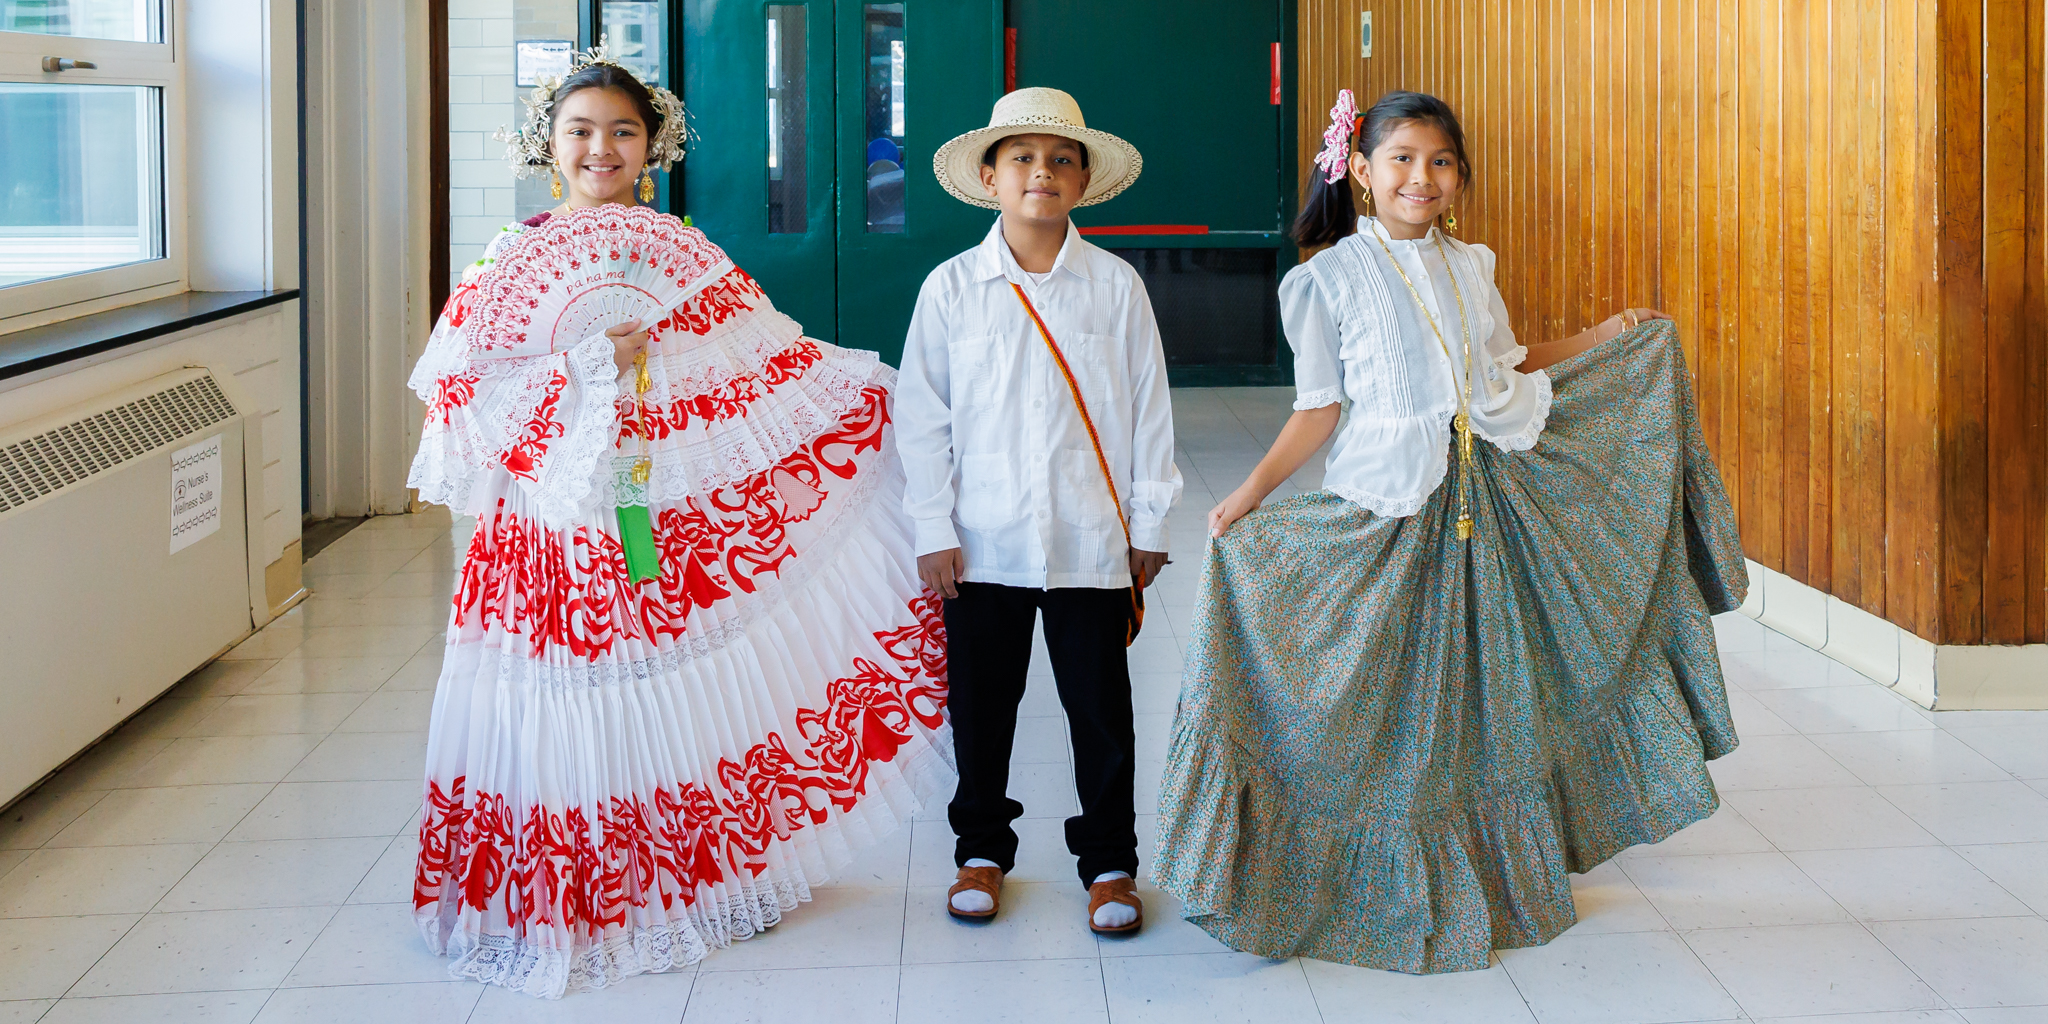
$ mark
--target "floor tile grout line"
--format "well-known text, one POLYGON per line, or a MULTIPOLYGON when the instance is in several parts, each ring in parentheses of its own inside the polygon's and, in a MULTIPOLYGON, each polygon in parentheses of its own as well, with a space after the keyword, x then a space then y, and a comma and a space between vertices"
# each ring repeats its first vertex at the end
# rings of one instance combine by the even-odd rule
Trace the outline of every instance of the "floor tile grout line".
MULTIPOLYGON (((1493 950, 1490 955, 1494 964, 1498 965, 1521 1001, 1531 1022, 1540 1022, 1541 1020, 1527 994, 1500 954, 1501 950, 1493 950)), ((1652 910, 1656 909, 1653 903, 1652 910)))
MULTIPOLYGON (((75 997, 72 994, 80 983, 88 976, 124 941, 143 923, 153 915, 174 912, 162 910, 163 901, 202 863, 228 841, 228 836, 245 821, 266 800, 275 793, 283 783, 281 779, 267 784, 269 788, 265 790, 264 795, 253 803, 249 809, 210 843, 178 844, 158 843, 114 844, 122 847, 133 846, 194 845, 202 845, 207 848, 176 881, 172 882, 149 908, 136 915, 135 919, 99 956, 95 957, 93 963, 85 968, 71 984, 51 1004, 37 1019, 41 1019, 53 1011, 57 1004, 68 998, 93 998, 81 996, 75 997)), ((48 845, 67 828, 74 824, 88 812, 106 799, 115 789, 99 790, 99 796, 93 800, 66 824, 55 831, 33 850, 29 851, 30 855, 36 852, 48 849, 78 849, 82 847, 63 847, 53 848, 48 845)), ((317 735, 322 738, 314 744, 315 750, 323 742, 338 731, 340 723, 336 723, 336 727, 323 733, 290 734, 282 733, 267 733, 253 734, 262 736, 277 735, 317 735)), ((145 767, 168 750, 170 745, 180 739, 189 738, 196 738, 188 734, 182 735, 175 735, 169 738, 170 742, 162 749, 145 761, 143 766, 139 766, 138 770, 145 767)), ((285 972, 285 977, 288 978, 292 970, 296 969, 298 963, 317 940, 320 933, 316 933, 312 940, 307 943, 306 948, 285 972)), ((321 925, 321 934, 330 926, 342 907, 347 905, 345 900, 343 904, 332 907, 327 920, 321 925)), ((220 706, 201 718, 201 722, 226 706, 227 698, 242 694, 238 693, 223 696, 220 706)), ((172 696, 177 684, 166 690, 166 692, 150 702, 152 706, 163 698, 172 696)), ((278 987, 271 987, 266 995, 264 1002, 265 1008, 278 990, 278 987)), ((243 783, 201 783, 196 785, 246 785, 243 783)), ((134 789, 163 788, 188 788, 182 785, 172 787, 126 787, 134 789)), ((252 638, 270 627, 268 623, 264 628, 258 630, 251 634, 252 638)), ((310 757, 310 752, 295 763, 292 770, 295 770, 299 763, 303 763, 304 757, 310 757)), ((138 716, 148 711, 148 704, 142 709, 136 711, 138 716)), ((361 880, 359 879, 356 886, 352 888, 350 896, 353 896, 355 889, 360 888, 361 880)), ((233 659, 237 660, 269 660, 274 664, 278 659, 233 659)), ((365 878, 369 870, 374 870, 376 861, 373 861, 369 869, 366 869, 365 878)), ((260 989, 250 989, 248 990, 223 990, 226 991, 264 991, 260 989)), ((431 638, 423 640, 420 649, 424 648, 431 638)), ((109 740, 118 739, 118 727, 115 736, 108 736, 109 740)), ((253 908, 257 909, 300 909, 298 908, 253 908)), ((396 841, 398 834, 394 834, 391 838, 392 843, 396 841)), ((264 1007, 258 1007, 258 1017, 261 1013, 264 1007)), ((125 915, 96 915, 100 916, 127 916, 125 915)), ((25 864, 27 860, 26 856, 21 863, 25 864)), ((478 995, 479 1001, 482 994, 480 990, 478 995)), ((358 710, 363 702, 358 702, 358 710)), ((428 541, 429 546, 434 542, 428 541)), ((399 833, 403 832, 402 825, 399 833)), ((290 775, 288 770, 285 775, 290 775)), ((415 650, 415 656, 419 651, 415 650)))
MULTIPOLYGON (((900 963, 903 953, 904 944, 906 940, 900 937, 899 942, 899 946, 898 983, 899 987, 898 989, 898 993, 899 1013, 900 1011, 900 1001, 902 978, 902 973, 903 965, 900 963)), ((1102 952, 1102 948, 1098 942, 1097 949, 1097 958, 1098 964, 1106 964, 1106 960, 1102 952)), ((1870 922, 1866 922, 1859 918, 1855 918, 1852 914, 1851 919, 1857 921, 1865 927, 1866 931, 1868 931, 1870 922)), ((1795 728, 1793 731, 1794 733, 1803 737, 1814 735, 1815 734, 1810 734, 1795 728)), ((228 840, 223 835, 223 839, 219 840, 214 843, 214 847, 217 848, 221 845, 224 845, 228 840)), ((402 829, 392 837, 392 842, 395 842, 397 838, 401 838, 404 834, 404 830, 402 829)), ((906 924, 907 926, 908 903, 908 894, 906 890, 905 897, 905 904, 906 924)), ((338 726, 337 729, 328 731, 330 732, 325 735, 329 736, 336 735, 340 732, 338 726)), ((1773 850, 1777 850, 1776 844, 1771 842, 1767 838, 1765 841, 1770 845, 1773 850)), ((2039 915, 2003 915, 2009 917, 2022 917, 2037 916, 2039 915)), ((272 791, 274 791, 278 786, 282 785, 282 781, 272 784, 272 791)), ((1867 783, 1863 783, 1862 786, 1864 788, 1875 788, 1867 783)), ((478 995, 478 999, 480 1000, 483 994, 483 990, 479 990, 478 995)), ((1659 916, 1662 920, 1662 910, 1656 910, 1656 912, 1659 916)), ((1938 844, 1945 848, 1949 847, 1947 843, 1940 843, 1938 844)), ((1943 1000, 1944 1007, 1948 1006, 1947 1000, 1943 1000)), ((274 995, 276 990, 277 989, 272 989, 270 994, 274 995)), ((694 991, 694 981, 691 988, 692 994, 694 991)), ((1106 981, 1105 984, 1105 999, 1107 998, 1106 993, 1106 981)), ((1302 967, 1305 975, 1305 963, 1302 967)), ((424 649, 426 642, 423 642, 422 649, 424 649)), ((1630 878, 1631 884, 1634 884, 1634 880, 1630 878)), ((246 991, 260 991, 258 990, 243 990, 246 991)), ((1784 851, 1777 851, 1783 855, 1784 851)), ((1785 853, 1789 860, 1790 855, 1785 853)), ((1667 919, 1666 923, 1668 928, 1669 923, 1667 919)), ((1696 929, 1693 931, 1701 931, 1701 929, 1696 929)), ((1320 1014, 1320 1008, 1318 1005, 1318 1011, 1320 1014)), ((140 788, 151 788, 149 787, 137 787, 140 788)), ((1900 808, 1900 809, 1903 814, 1903 808, 1900 808)), ((1804 869, 1799 868, 1803 873, 1804 869)), ((1653 903, 1653 910, 1656 909, 1653 903)), ((1512 975, 1509 976, 1512 982, 1512 975)), ((1640 891, 1640 886, 1638 886, 1638 891, 1640 891)), ((1832 894, 1829 894, 1831 899, 1832 899, 1832 894)), ((336 908, 338 913, 340 908, 336 908)), ((1888 952, 1889 952, 1889 947, 1886 947, 1888 952)), ((1526 996, 1524 1000, 1526 1006, 1526 996)), ((1749 1016, 1745 1012, 1745 1017, 1749 1016)), ((1893 953, 1894 957, 1898 954, 1893 953)), ((1519 985, 1517 990, 1519 994, 1519 985)), ((1937 998, 1940 998, 1937 992, 1937 998)), ((687 1009, 687 1000, 685 1005, 687 1009)), ((1879 940, 1881 944, 1883 940, 1879 940)), ((323 931, 326 926, 323 926, 323 931)), ((318 936, 316 934, 316 941, 318 936)), ((1843 787, 1846 788, 1852 788, 1850 787, 1843 787)), ((236 828, 239 824, 238 821, 236 828)), ((1918 731, 1917 729, 1912 731, 1918 731)), ((1696 958, 1697 956, 1696 952, 1695 954, 1696 958)), ((995 962, 1001 962, 1000 960, 995 962)), ((1313 996, 1313 990, 1312 992, 1312 998, 1313 996)), ((1731 994, 1730 994, 1732 999, 1732 992, 1731 994)), ((391 983, 394 984, 399 984, 397 983, 391 983)), ((1709 973, 1711 974, 1711 969, 1709 973)), ((2025 905, 2024 903, 2021 905, 2025 905)), ((1718 981, 1718 977, 1716 980, 1718 981)), ((260 800, 259 803, 260 806, 260 800)), ((1796 867, 1796 861, 1795 864, 1796 867)), ((907 873, 907 867, 906 870, 907 873)), ((1917 978, 1917 972, 1916 975, 1917 978)), ((1924 979, 1923 982, 1924 985, 1924 979)), ((1931 991, 1931 985, 1930 988, 1931 991)))
MULTIPOLYGON (((1778 848, 1776 842, 1767 836, 1763 836, 1764 840, 1786 860, 1798 874, 1824 896, 1867 936, 1889 955, 1935 998, 1941 1009, 1948 1010, 1956 1009, 1951 1002, 1932 984, 1897 951, 1890 946, 1871 926, 1872 922, 1867 920, 1851 911, 1811 874, 1791 853, 1796 852, 1818 852, 1816 851, 1785 851, 1778 848)), ((1809 787, 1813 788, 1859 788, 1871 790, 1880 800, 1897 811, 1935 840, 1939 848, 1949 851, 1969 863, 1968 858, 1954 851, 1952 846, 1924 825, 1909 812, 1888 797, 1875 785, 1864 781, 1861 777, 1844 765, 1823 747, 1814 742, 1815 747, 1825 757, 1846 771, 1849 776, 1858 780, 1859 787, 1809 787)), ((1810 744, 1812 735, 1838 735, 1842 733, 1812 733, 1793 724, 1795 734, 1807 739, 1810 744)), ((1853 733, 1886 732, 1916 732, 1922 730, 1849 730, 1853 733)), ((1927 849, 1936 847, 1920 845, 1909 847, 1882 847, 1878 849, 1895 849, 1912 848, 1927 849)), ((1686 933, 1680 932, 1680 939, 1691 952, 1691 942, 1686 937, 1686 933)), ((2031 909, 2029 904, 2014 897, 2020 906, 2031 909)), ((1987 875, 1985 877, 2003 890, 2005 888, 1987 875)), ((1693 929, 1694 932, 1705 931, 1710 929, 1693 929)), ((1712 968, 1708 967, 1709 974, 1713 975, 1712 968)), ((1720 980, 1718 975, 1714 975, 1718 983, 1720 980)), ((1730 998, 1735 999, 1734 994, 1730 992, 1730 998)), ((1762 831, 1758 829, 1758 834, 1762 837, 1762 831)), ((1744 1012, 1748 1013, 1748 1008, 1744 1006, 1744 1012)), ((1741 1006, 1741 1001, 1736 999, 1737 1004, 1741 1006)), ((1696 958, 1698 957, 1697 951, 1693 951, 1696 958)), ((1657 909, 1653 902, 1652 909, 1657 909)), ((1706 966, 1702 959, 1702 967, 1706 966)), ((1767 636, 1769 632, 1766 626, 1767 636)), ((2008 891, 2007 895, 2013 895, 2008 891)))
POLYGON ((1326 1024, 1327 1018, 1320 1005, 1320 1000, 1316 992, 1313 980, 1307 975, 1305 958, 1297 956, 1292 959, 1303 981, 1305 989, 1310 996, 1312 1006, 1315 1010, 1318 1021, 1326 1024))
MULTIPOLYGON (((69 996, 76 988, 109 954, 137 928, 153 914, 162 914, 175 912, 161 909, 164 901, 168 898, 172 891, 202 863, 222 846, 235 829, 240 827, 242 823, 246 822, 263 803, 276 793, 279 787, 284 784, 281 780, 269 784, 262 797, 253 802, 250 807, 243 815, 238 817, 234 823, 220 833, 219 837, 209 844, 205 852, 180 877, 178 881, 167 887, 162 895, 153 903, 149 909, 145 910, 129 928, 95 960, 93 965, 80 974, 65 991, 65 996, 69 996)), ((289 978, 291 971, 295 970, 298 964, 317 941, 320 935, 330 926, 340 910, 340 906, 335 906, 327 919, 322 925, 319 932, 315 933, 311 940, 307 942, 305 948, 301 950, 299 957, 294 959, 293 963, 284 972, 284 978, 289 978)), ((265 733, 256 735, 321 735, 320 741, 314 744, 314 750, 328 738, 335 734, 340 724, 338 721, 336 727, 328 730, 324 733, 288 734, 265 733)), ((225 708, 226 704, 224 703, 206 716, 208 718, 225 708)), ((181 738, 190 738, 186 736, 173 737, 173 742, 181 738)), ((143 787, 147 788, 184 788, 182 787, 143 787)), ((373 861, 369 870, 373 870, 376 862, 373 861)), ((257 630, 255 635, 260 635, 264 630, 257 630)), ((167 845, 165 844, 134 844, 138 845, 167 845)), ((358 702, 357 709, 361 707, 362 702, 358 702)), ((422 649, 427 641, 422 641, 422 649)), ((258 908, 262 909, 279 909, 277 908, 258 908)), ((361 878, 356 885, 360 886, 361 878)), ((206 720, 202 717, 201 724, 206 720)), ((303 763, 303 756, 299 763, 303 763)), ((295 770, 298 763, 294 763, 295 770)), ((268 629, 268 624, 263 628, 268 629)), ((306 756, 310 756, 310 750, 306 756)), ((353 887, 350 894, 353 895, 353 887)), ((158 756, 162 756, 160 751, 158 756)), ((395 841, 396 836, 392 837, 395 841)), ((367 869, 365 875, 367 878, 367 869)), ((354 713, 353 709, 350 714, 354 713)), ((401 824, 401 832, 403 827, 401 824)), ((51 838, 55 838, 54 834, 51 838)), ((259 1016, 261 1011, 259 1008, 259 1016)))
POLYGON ((916 835, 918 822, 915 810, 910 820, 905 823, 911 840, 906 850, 903 876, 905 881, 902 898, 902 912, 899 919, 898 955, 896 965, 893 1021, 900 1022, 902 1014, 901 1000, 903 987, 902 979, 907 951, 907 937, 909 929, 911 875, 915 859, 916 835))

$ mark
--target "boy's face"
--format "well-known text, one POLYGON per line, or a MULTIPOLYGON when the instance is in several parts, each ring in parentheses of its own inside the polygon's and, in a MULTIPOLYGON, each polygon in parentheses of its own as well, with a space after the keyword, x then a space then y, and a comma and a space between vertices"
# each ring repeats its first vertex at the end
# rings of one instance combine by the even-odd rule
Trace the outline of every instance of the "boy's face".
POLYGON ((997 200, 1006 216, 1063 223, 1085 192, 1091 171, 1083 166, 1083 146, 1069 138, 1047 134, 1026 134, 1006 137, 997 143, 993 163, 981 166, 982 187, 997 200))

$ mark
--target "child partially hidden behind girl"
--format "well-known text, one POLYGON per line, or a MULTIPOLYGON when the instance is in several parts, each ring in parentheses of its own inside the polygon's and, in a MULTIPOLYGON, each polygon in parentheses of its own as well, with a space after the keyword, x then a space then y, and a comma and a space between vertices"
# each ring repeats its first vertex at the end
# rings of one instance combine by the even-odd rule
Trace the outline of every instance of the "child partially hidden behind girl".
POLYGON ((1458 121, 1443 101, 1416 93, 1389 93, 1361 118, 1341 93, 1297 241, 1327 248, 1285 276, 1279 299, 1296 362, 1297 410, 1253 474, 1216 507, 1162 795, 1156 875, 1195 922, 1233 947, 1271 957, 1302 955, 1412 973, 1485 968, 1493 949, 1541 944, 1576 922, 1568 873, 1587 871, 1633 844, 1655 842, 1712 813, 1718 800, 1704 763, 1736 746, 1709 615, 1737 607, 1748 585, 1732 512, 1699 428, 1683 355, 1668 317, 1631 308, 1564 340, 1522 348, 1511 333, 1490 250, 1444 236, 1471 171, 1458 121), (1336 431, 1345 402, 1351 411, 1333 446, 1322 491, 1259 506, 1336 431), (1347 172, 1363 187, 1369 216, 1354 220, 1347 172))

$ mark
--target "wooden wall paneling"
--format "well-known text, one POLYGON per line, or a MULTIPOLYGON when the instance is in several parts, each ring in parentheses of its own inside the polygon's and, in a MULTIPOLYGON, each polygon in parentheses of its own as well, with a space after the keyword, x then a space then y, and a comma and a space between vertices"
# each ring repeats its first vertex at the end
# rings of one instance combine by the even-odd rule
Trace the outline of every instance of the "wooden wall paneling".
POLYGON ((1722 405, 1731 392, 1725 379, 1723 304, 1721 298, 1722 272, 1734 245, 1720 234, 1722 216, 1734 190, 1725 187, 1723 157, 1726 151, 1729 89, 1724 55, 1733 48, 1725 42, 1725 9, 1733 0, 1700 0, 1698 46, 1699 101, 1695 115, 1699 122, 1697 223, 1699 320, 1695 329, 1700 338, 1699 397, 1703 425, 1711 450, 1731 470, 1726 473, 1731 500, 1740 508, 1741 474, 1735 472, 1737 454, 1722 435, 1722 425, 1729 420, 1722 405))
POLYGON ((1658 37, 1659 77, 1659 149, 1657 160, 1661 199, 1659 212, 1660 236, 1659 290, 1660 308, 1674 316, 1695 377, 1703 361, 1697 288, 1697 246, 1695 233, 1697 117, 1696 51, 1692 43, 1697 17, 1693 0, 1661 0, 1658 37))
POLYGON ((1657 287, 1657 267, 1661 253, 1657 245, 1657 212, 1661 207, 1656 162, 1658 135, 1657 66, 1655 41, 1658 25, 1656 4, 1632 3, 1636 16, 1631 28, 1634 44, 1624 49, 1629 74, 1630 116, 1626 130, 1631 152, 1627 165, 1632 180, 1631 201, 1626 209, 1629 219, 1624 248, 1631 263, 1625 290, 1625 304, 1661 307, 1662 298, 1657 287))
POLYGON ((1532 290, 1521 313, 1524 328, 1541 343, 1564 337, 1565 304, 1561 296, 1569 274, 1568 253, 1560 237, 1569 229, 1564 220, 1566 196, 1574 187, 1568 178, 1564 131, 1566 112, 1563 85, 1567 71, 1565 61, 1555 58, 1564 46, 1565 6, 1573 0, 1539 0, 1538 49, 1550 58, 1535 61, 1539 65, 1534 116, 1541 133, 1535 147, 1536 181, 1530 204, 1531 240, 1537 248, 1523 258, 1533 261, 1532 290))
POLYGON ((1543 0, 1508 5, 1514 13, 1512 38, 1520 39, 1522 48, 1516 55, 1515 111, 1520 142, 1516 168, 1514 217, 1517 247, 1514 254, 1516 291, 1505 296, 1518 336, 1523 343, 1539 343, 1550 338, 1550 330, 1535 311, 1546 266, 1547 241, 1538 233, 1544 225, 1544 205, 1557 188, 1549 170, 1548 104, 1544 88, 1549 72, 1548 61, 1537 57, 1550 52, 1546 44, 1549 2, 1543 0))
POLYGON ((450 244, 451 224, 448 118, 450 75, 448 0, 426 0, 428 76, 428 108, 429 222, 428 295, 430 315, 438 316, 451 290, 450 244))
POLYGON ((1937 117, 1939 87, 1935 57, 1934 4, 1892 0, 1885 8, 1885 210, 1886 374, 1883 396, 1886 431, 1885 552, 1886 616, 1919 635, 1942 643, 1939 436, 1941 359, 1937 248, 1911 229, 1939 211, 1937 117))
POLYGON ((1583 124, 1576 179, 1587 184, 1581 211, 1583 228, 1582 303, 1577 321, 1581 324, 1605 315, 1599 311, 1609 303, 1612 267, 1608 235, 1614 205, 1612 175, 1620 157, 1611 147, 1611 127, 1618 114, 1611 99, 1612 67, 1619 55, 1600 43, 1611 38, 1612 13, 1610 0, 1583 0, 1578 37, 1583 80, 1576 92, 1580 98, 1583 124))
MULTIPOLYGON (((1983 336, 1979 378, 1983 386, 1983 447, 1985 478, 1979 493, 1983 527, 1980 643, 2025 643, 2028 571, 2026 538, 2030 528, 2039 529, 2023 497, 2035 489, 2028 466, 2041 445, 2040 436, 2023 433, 2027 401, 2026 340, 2027 200, 2028 21, 2026 0, 1987 0, 1982 7, 1981 49, 1985 64, 1976 97, 1983 103, 1982 132, 1981 248, 1977 261, 1982 280, 1983 336), (2022 500, 1999 500, 2002 494, 2022 500)), ((1951 549, 1966 541, 1952 521, 1943 523, 1951 549)), ((1944 81, 1953 79, 1954 70, 1944 55, 1944 81)), ((1959 111, 1945 104, 1944 116, 1954 120, 1959 111)))
MULTIPOLYGON (((1803 200, 1804 226, 1800 243, 1805 256, 1806 276, 1807 373, 1805 383, 1807 418, 1806 456, 1808 467, 1804 497, 1806 560, 1801 580, 1824 591, 1831 589, 1833 577, 1833 315, 1833 212, 1829 203, 1834 177, 1832 134, 1834 52, 1832 48, 1828 0, 1804 0, 1803 63, 1805 134, 1802 150, 1806 182, 1803 200)), ((1788 501, 1801 496, 1788 491, 1788 501)))
POLYGON ((1939 190, 1940 230, 1938 246, 1940 297, 1938 357, 1939 427, 1940 621, 1943 642, 1975 643, 1984 632, 1986 492, 1985 407, 1985 165, 1982 51, 1984 44, 1981 3, 1941 3, 1937 10, 1939 190))
POLYGON ((2025 534, 2026 643, 2048 642, 2048 445, 2039 440, 2048 436, 2048 4, 2029 3, 2024 37, 2028 40, 2024 150, 2028 160, 2025 188, 2028 205, 2023 333, 2022 372, 2027 379, 2026 400, 2013 442, 2030 446, 2023 502, 2031 526, 2025 534))
POLYGON ((1784 411, 1781 435, 1784 469, 1779 493, 1784 541, 1783 560, 1787 574, 1810 585, 1810 536, 1804 501, 1812 469, 1809 444, 1811 357, 1810 317, 1811 296, 1809 254, 1806 242, 1809 224, 1807 163, 1811 160, 1808 136, 1810 103, 1807 86, 1806 0, 1783 0, 1776 12, 1778 20, 1779 142, 1775 161, 1782 170, 1782 216, 1779 248, 1782 265, 1782 305, 1778 313, 1778 330, 1782 336, 1780 384, 1784 411))
POLYGON ((1596 101, 1598 58, 1591 53, 1595 0, 1566 0, 1560 15, 1561 44, 1565 49, 1566 73, 1559 86, 1562 97, 1560 131, 1565 141, 1563 174, 1564 218, 1559 225, 1569 258, 1558 286, 1564 301, 1557 312, 1563 334, 1576 330, 1591 311, 1599 269, 1597 262, 1596 205, 1598 188, 1593 165, 1599 116, 1596 101))
POLYGON ((1745 360, 1751 364, 1747 376, 1758 382, 1764 403, 1763 418, 1774 426, 1756 441, 1762 452, 1757 497, 1767 490, 1770 496, 1759 504, 1758 527, 1776 547, 1766 552, 1782 567, 1790 567, 1792 517, 1788 513, 1786 494, 1798 492, 1786 486, 1801 470, 1789 457, 1788 435, 1797 423, 1787 391, 1791 375, 1790 333, 1787 329, 1789 249, 1796 213, 1787 203, 1789 162, 1785 124, 1785 60, 1783 19, 1788 0, 1752 0, 1758 45, 1750 57, 1756 62, 1756 123, 1744 134, 1756 148, 1761 195, 1767 197, 1767 215, 1756 237, 1756 250, 1747 255, 1758 314, 1750 321, 1757 333, 1745 344, 1745 360))
POLYGON ((1736 199, 1737 273, 1733 349, 1739 367, 1738 466, 1747 483, 1742 492, 1746 546, 1756 559, 1775 566, 1786 565, 1783 508, 1785 406, 1782 382, 1784 197, 1780 172, 1783 150, 1778 121, 1777 0, 1740 0, 1737 16, 1743 44, 1737 52, 1738 114, 1734 159, 1740 191, 1736 199))
POLYGON ((1638 38, 1640 25, 1633 9, 1639 0, 1599 0, 1605 11, 1594 36, 1600 51, 1610 56, 1598 64, 1597 76, 1604 84, 1602 91, 1608 116, 1597 119, 1601 129, 1601 145, 1595 159, 1604 172, 1600 200, 1605 225, 1601 235, 1604 301, 1596 301, 1595 317, 1603 317, 1633 301, 1628 278, 1634 256, 1628 245, 1631 214, 1641 200, 1640 179, 1634 171, 1635 148, 1630 141, 1640 122, 1629 97, 1634 47, 1616 42, 1638 38))
POLYGON ((1882 23, 1848 4, 1830 4, 1836 68, 1864 68, 1861 74, 1832 76, 1831 161, 1834 169, 1833 248, 1835 331, 1831 362, 1835 410, 1833 488, 1836 494, 1830 593, 1875 615, 1885 615, 1883 568, 1884 429, 1882 393, 1884 377, 1882 258, 1883 230, 1882 23))

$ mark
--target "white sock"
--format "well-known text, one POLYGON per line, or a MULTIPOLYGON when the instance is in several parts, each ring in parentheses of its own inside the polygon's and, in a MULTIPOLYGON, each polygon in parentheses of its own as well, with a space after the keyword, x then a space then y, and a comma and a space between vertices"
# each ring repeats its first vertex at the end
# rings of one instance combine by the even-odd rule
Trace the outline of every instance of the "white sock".
MULTIPOLYGON (((1094 925, 1101 928, 1118 928, 1128 926, 1137 919, 1139 909, 1122 903, 1112 902, 1104 904, 1095 911, 1092 917, 1094 925)), ((1099 884, 1107 881, 1132 878, 1131 874, 1120 871, 1114 871, 1098 875, 1091 884, 1099 884)))
MULTIPOLYGON (((993 898, 988 894, 978 890, 966 889, 952 895, 949 902, 954 910, 964 913, 985 913, 993 909, 995 905, 993 898)), ((964 866, 969 867, 999 867, 994 861, 978 858, 968 860, 964 866)))

